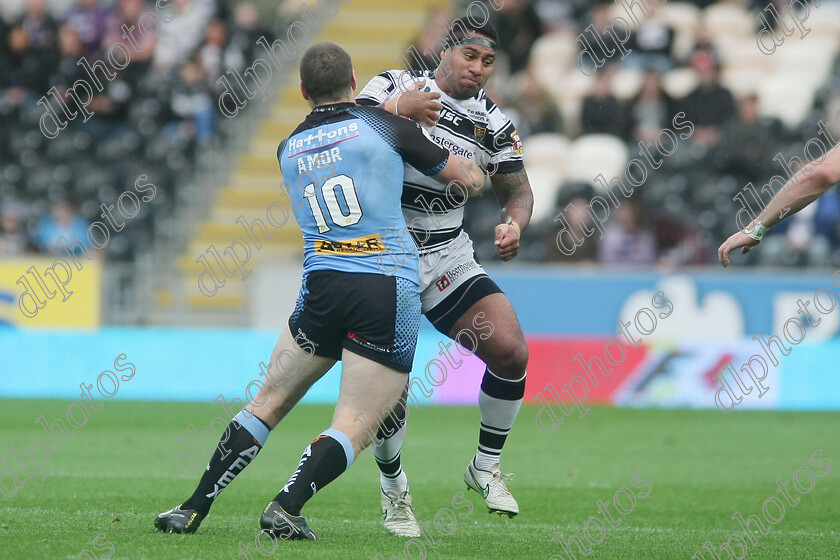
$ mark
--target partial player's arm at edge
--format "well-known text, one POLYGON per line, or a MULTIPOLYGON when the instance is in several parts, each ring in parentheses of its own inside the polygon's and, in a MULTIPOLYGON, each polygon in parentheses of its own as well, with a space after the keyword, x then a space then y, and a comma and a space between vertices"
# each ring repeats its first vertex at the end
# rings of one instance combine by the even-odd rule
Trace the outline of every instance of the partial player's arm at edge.
POLYGON ((744 230, 740 230, 729 237, 718 249, 719 262, 725 267, 730 264, 730 252, 740 248, 743 254, 759 243, 762 235, 761 228, 771 228, 786 217, 796 213, 815 201, 840 180, 840 146, 836 146, 827 153, 823 162, 819 164, 812 162, 804 166, 789 180, 783 185, 757 217, 744 230), (759 234, 753 233, 759 230, 759 234))
POLYGON ((777 192, 757 218, 765 227, 770 228, 779 223, 782 219, 799 211, 807 206, 821 196, 840 180, 840 145, 830 150, 821 164, 811 163, 801 169, 777 192), (803 171, 809 167, 811 168, 808 174, 803 171))

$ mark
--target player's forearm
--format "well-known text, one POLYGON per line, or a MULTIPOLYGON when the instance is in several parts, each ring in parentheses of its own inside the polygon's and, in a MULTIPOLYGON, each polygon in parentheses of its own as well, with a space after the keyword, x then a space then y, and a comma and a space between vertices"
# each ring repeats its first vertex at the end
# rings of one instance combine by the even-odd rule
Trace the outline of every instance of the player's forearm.
POLYGON ((520 233, 527 227, 530 222, 531 216, 531 212, 523 208, 512 208, 504 207, 502 213, 502 223, 506 223, 509 218, 518 225, 520 233))
POLYGON ((457 183, 466 187, 469 195, 474 192, 480 192, 484 187, 486 178, 482 169, 476 164, 470 160, 451 153, 443 169, 435 178, 440 181, 446 183, 457 183))
POLYGON ((530 221, 533 209, 533 195, 526 173, 523 169, 513 173, 495 174, 491 180, 498 202, 503 209, 501 218, 504 224, 510 217, 516 223, 521 231, 527 227, 530 221))

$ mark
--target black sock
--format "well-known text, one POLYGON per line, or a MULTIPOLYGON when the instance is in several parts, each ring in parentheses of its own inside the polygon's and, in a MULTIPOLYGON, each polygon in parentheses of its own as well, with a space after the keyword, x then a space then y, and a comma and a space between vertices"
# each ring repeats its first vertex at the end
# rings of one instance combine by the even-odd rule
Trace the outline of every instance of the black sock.
POLYGON ((193 509, 206 516, 210 509, 215 499, 228 484, 256 457, 267 437, 269 430, 267 426, 255 416, 246 417, 242 411, 238 414, 228 426, 213 454, 207 469, 205 470, 193 495, 182 504, 182 509, 193 509), (225 436, 229 430, 229 436, 225 436))
POLYGON ((329 429, 323 433, 311 444, 304 451, 297 469, 288 482, 274 498, 286 512, 298 517, 303 506, 316 492, 331 482, 346 470, 353 461, 352 444, 347 436, 335 429, 329 429), (349 446, 349 456, 347 450, 349 446))

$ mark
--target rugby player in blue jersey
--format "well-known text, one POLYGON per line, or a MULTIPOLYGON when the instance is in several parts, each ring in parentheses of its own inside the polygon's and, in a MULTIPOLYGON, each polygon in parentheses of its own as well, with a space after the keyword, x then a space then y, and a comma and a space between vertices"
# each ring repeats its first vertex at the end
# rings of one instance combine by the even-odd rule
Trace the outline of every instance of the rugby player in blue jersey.
POLYGON ((421 312, 416 248, 408 235, 398 236, 406 227, 400 205, 403 186, 404 163, 442 181, 455 181, 477 190, 485 183, 484 174, 467 160, 451 154, 427 138, 417 124, 377 108, 357 106, 353 98, 356 82, 349 54, 333 43, 318 43, 306 51, 300 63, 301 93, 314 110, 278 148, 278 159, 293 210, 304 238, 304 270, 299 299, 286 327, 275 346, 266 377, 257 396, 230 422, 193 495, 180 505, 157 516, 154 524, 158 530, 180 533, 195 533, 217 496, 256 457, 271 431, 309 390, 338 360, 342 360, 342 379, 333 422, 304 451, 297 470, 264 509, 259 525, 275 539, 317 539, 301 515, 302 506, 317 492, 345 471, 374 437, 370 430, 356 419, 367 410, 379 411, 376 422, 382 423, 404 391, 415 352, 421 312), (400 264, 388 276, 380 269, 384 255, 400 264))

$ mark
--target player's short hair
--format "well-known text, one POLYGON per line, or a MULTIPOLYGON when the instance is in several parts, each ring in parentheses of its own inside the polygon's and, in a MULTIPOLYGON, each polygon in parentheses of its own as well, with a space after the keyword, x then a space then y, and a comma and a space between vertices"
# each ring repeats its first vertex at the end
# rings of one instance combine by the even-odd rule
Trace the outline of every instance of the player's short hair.
POLYGON ((316 103, 335 99, 352 87, 352 63, 350 55, 337 44, 329 42, 320 42, 307 49, 300 62, 300 79, 312 101, 316 103))
POLYGON ((488 38, 494 45, 498 46, 498 33, 494 25, 488 21, 481 25, 474 24, 469 17, 462 17, 453 21, 447 34, 446 40, 448 45, 458 44, 464 39, 472 38, 476 33, 488 38))

